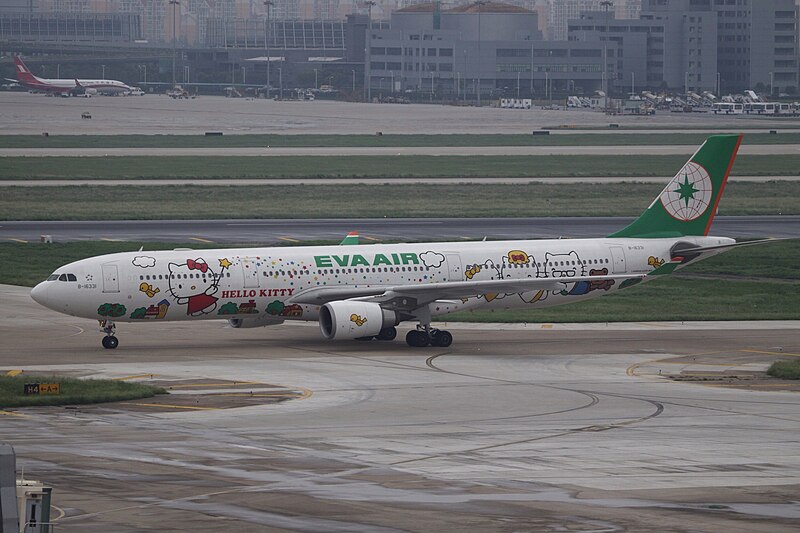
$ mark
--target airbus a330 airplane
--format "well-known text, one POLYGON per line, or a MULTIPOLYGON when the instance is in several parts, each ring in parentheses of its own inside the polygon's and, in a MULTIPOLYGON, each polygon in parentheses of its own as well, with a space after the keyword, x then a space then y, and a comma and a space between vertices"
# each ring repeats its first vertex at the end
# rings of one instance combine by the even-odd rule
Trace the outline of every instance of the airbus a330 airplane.
POLYGON ((95 91, 99 93, 107 93, 109 94, 130 92, 133 88, 120 81, 103 79, 101 80, 79 79, 52 79, 40 78, 36 76, 29 70, 20 57, 14 56, 14 63, 17 77, 16 81, 21 85, 29 89, 53 93, 68 93, 76 91, 80 89, 95 91))
POLYGON ((226 319, 236 328, 265 326, 289 320, 318 321, 323 337, 330 340, 365 338, 394 340, 398 323, 412 321, 420 324, 405 336, 410 346, 449 346, 454 338, 448 331, 431 329, 431 318, 458 311, 482 308, 537 308, 569 303, 614 293, 731 248, 765 241, 738 243, 729 238, 707 236, 742 137, 723 135, 709 138, 638 219, 620 231, 606 238, 410 244, 191 250, 118 253, 86 259, 63 266, 30 292, 33 299, 46 307, 73 316, 99 320, 104 334, 103 347, 116 349, 115 322, 133 322, 226 319))

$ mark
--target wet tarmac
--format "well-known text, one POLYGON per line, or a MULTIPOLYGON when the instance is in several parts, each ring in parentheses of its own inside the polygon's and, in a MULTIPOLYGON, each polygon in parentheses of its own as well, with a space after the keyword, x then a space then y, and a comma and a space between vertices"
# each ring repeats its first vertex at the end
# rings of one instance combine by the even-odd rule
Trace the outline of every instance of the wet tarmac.
POLYGON ((746 390, 671 379, 666 375, 701 369, 761 373, 773 360, 800 357, 800 322, 448 325, 456 340, 450 348, 411 349, 402 342, 323 342, 316 325, 291 324, 259 329, 230 329, 221 322, 120 324, 120 347, 113 352, 102 350, 96 323, 57 314, 33 304, 24 288, 0 286, 0 370, 52 372, 187 385, 193 395, 207 383, 209 395, 233 389, 280 390, 290 395, 284 401, 245 406, 207 403, 129 407, 112 404, 72 408, 28 408, 0 413, 1 439, 14 445, 26 477, 53 484, 57 531, 618 531, 795 532, 800 522, 800 459, 796 452, 800 423, 800 395, 777 387, 746 390))

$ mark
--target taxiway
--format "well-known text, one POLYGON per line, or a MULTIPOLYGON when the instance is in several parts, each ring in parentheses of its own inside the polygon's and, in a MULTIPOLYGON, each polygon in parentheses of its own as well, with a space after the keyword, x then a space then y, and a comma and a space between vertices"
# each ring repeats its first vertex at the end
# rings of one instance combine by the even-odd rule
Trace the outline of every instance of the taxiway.
POLYGON ((113 354, 101 349, 95 323, 56 314, 33 304, 24 288, 0 286, 0 368, 124 379, 250 381, 256 389, 267 385, 309 392, 283 403, 229 409, 178 407, 115 404, 69 408, 30 408, 0 414, 3 439, 15 446, 24 475, 53 484, 58 531, 433 531, 694 531, 765 532, 796 531, 800 518, 800 457, 795 453, 800 416, 800 396, 767 382, 754 391, 731 388, 723 382, 702 384, 673 381, 666 376, 694 369, 741 373, 762 371, 771 360, 800 356, 800 322, 551 325, 447 325, 457 339, 450 349, 409 349, 403 342, 324 342, 314 325, 285 325, 264 329, 234 330, 220 322, 120 325, 121 346, 113 354))
MULTIPOLYGON (((49 235, 57 242, 88 240, 106 240, 164 242, 272 243, 319 240, 339 240, 350 231, 360 232, 364 243, 389 240, 431 240, 491 239, 568 238, 584 238, 608 235, 628 225, 634 219, 629 217, 532 217, 528 218, 483 218, 349 219, 285 219, 106 221, 0 221, 0 240, 25 241, 38 241, 41 235, 49 235)), ((747 216, 715 217, 711 234, 736 238, 749 237, 797 237, 800 233, 800 216, 747 216)))

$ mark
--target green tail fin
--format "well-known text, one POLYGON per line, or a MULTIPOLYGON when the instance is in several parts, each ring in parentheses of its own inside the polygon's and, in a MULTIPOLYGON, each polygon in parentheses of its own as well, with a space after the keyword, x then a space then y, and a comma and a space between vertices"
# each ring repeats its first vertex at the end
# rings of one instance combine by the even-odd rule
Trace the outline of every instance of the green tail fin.
POLYGON ((621 231, 614 233, 609 237, 625 237, 654 238, 707 235, 724 189, 742 139, 742 135, 716 135, 708 138, 642 215, 621 231))

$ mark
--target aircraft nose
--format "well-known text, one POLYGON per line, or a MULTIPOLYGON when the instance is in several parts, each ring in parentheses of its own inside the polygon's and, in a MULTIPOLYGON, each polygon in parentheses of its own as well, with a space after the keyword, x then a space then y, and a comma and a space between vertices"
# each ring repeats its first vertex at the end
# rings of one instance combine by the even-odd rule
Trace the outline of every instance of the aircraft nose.
POLYGON ((32 299, 41 305, 48 307, 47 295, 49 287, 49 284, 46 282, 41 282, 32 289, 30 294, 32 299))

